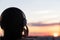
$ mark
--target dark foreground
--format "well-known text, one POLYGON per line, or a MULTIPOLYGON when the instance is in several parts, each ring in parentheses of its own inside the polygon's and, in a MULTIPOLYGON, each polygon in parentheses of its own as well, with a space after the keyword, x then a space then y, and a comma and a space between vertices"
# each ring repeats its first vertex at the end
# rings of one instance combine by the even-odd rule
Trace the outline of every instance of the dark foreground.
MULTIPOLYGON (((49 36, 45 37, 47 36, 43 37, 33 36, 29 36, 31 37, 28 37, 24 39, 21 40, 60 40, 60 37, 53 37, 49 36)), ((0 40, 1 40, 1 39, 0 38, 0 40)))
POLYGON ((30 36, 32 37, 27 37, 26 40, 60 40, 60 37, 54 37, 50 36, 40 37, 35 36, 35 37, 30 36))

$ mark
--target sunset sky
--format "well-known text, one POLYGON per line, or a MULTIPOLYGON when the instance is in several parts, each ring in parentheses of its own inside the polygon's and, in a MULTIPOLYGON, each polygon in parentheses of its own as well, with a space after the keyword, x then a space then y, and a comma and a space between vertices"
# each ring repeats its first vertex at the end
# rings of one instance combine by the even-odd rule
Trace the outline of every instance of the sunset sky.
MULTIPOLYGON (((32 23, 30 22, 35 23, 37 23, 38 22, 46 24, 53 23, 59 23, 60 21, 60 0, 0 0, 0 16, 1 14, 6 8, 11 7, 17 7, 21 9, 25 14, 26 15, 27 23, 32 23)), ((39 36, 41 34, 42 35, 46 35, 44 34, 48 35, 53 35, 53 33, 58 32, 56 33, 60 33, 59 30, 60 26, 59 28, 60 25, 53 25, 55 26, 51 25, 52 26, 43 26, 45 27, 41 26, 37 27, 39 26, 29 26, 29 33, 30 31, 29 36, 31 32, 31 35, 35 34, 36 36, 38 32, 39 36), (40 30, 40 31, 39 32, 39 30, 40 30), (48 33, 49 34, 47 34, 47 33, 48 33)))
POLYGON ((36 36, 53 36, 55 32, 56 33, 59 35, 60 35, 60 31, 58 30, 60 30, 60 26, 58 25, 52 25, 50 26, 29 26, 29 36, 33 36, 31 35, 36 36))
MULTIPOLYGON (((54 36, 54 34, 60 36, 60 25, 58 24, 54 25, 44 26, 36 26, 28 25, 29 31, 29 35, 27 36, 54 36)), ((3 36, 4 35, 4 31, 0 28, 0 36, 3 36)))

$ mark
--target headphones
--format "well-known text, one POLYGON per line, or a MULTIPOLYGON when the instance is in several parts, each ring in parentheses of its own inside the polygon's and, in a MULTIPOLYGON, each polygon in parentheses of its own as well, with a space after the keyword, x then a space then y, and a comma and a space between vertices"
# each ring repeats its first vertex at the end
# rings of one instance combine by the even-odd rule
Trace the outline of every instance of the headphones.
POLYGON ((22 13, 23 15, 23 26, 24 24, 22 35, 23 38, 28 36, 29 30, 28 29, 26 17, 24 13, 22 13))

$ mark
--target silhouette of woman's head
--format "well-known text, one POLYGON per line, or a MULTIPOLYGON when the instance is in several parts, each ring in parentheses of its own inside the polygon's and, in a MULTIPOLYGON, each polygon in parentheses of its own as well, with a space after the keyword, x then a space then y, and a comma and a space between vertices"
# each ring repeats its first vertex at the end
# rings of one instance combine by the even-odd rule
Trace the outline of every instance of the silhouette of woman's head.
POLYGON ((14 38, 15 39, 15 38, 20 38, 22 35, 23 28, 26 25, 26 19, 24 14, 23 11, 15 7, 10 7, 10 8, 8 8, 2 12, 1 17, 3 18, 1 19, 1 27, 2 27, 2 29, 4 29, 5 32, 4 34, 5 34, 5 36, 6 38, 10 38, 11 39, 11 38, 14 38), (12 37, 10 38, 10 37, 12 37))

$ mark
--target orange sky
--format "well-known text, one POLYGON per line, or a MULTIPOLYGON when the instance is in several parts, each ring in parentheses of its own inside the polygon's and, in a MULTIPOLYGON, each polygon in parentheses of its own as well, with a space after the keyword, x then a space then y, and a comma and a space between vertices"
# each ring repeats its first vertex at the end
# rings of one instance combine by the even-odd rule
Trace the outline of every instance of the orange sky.
POLYGON ((58 33, 60 36, 59 27, 60 29, 59 25, 52 25, 50 26, 38 26, 40 27, 36 26, 29 26, 29 36, 51 36, 55 33, 58 33))
MULTIPOLYGON (((59 33, 60 27, 59 28, 60 25, 52 25, 50 26, 28 26, 29 30, 29 36, 53 36, 55 32, 56 33, 59 35, 60 35, 60 31, 59 33)), ((3 36, 3 33, 0 27, 0 36, 3 36)))
POLYGON ((4 32, 1 28, 0 26, 0 36, 4 36, 3 32, 4 34, 4 32))

